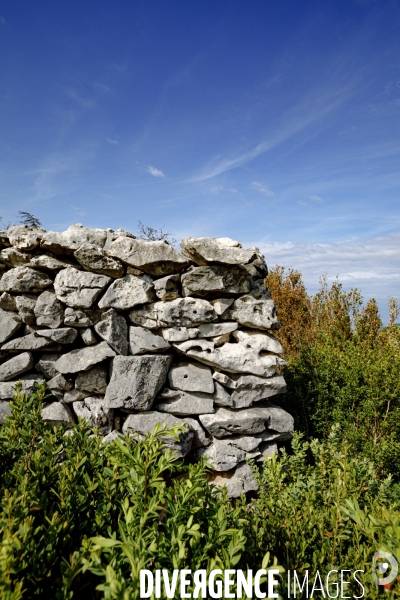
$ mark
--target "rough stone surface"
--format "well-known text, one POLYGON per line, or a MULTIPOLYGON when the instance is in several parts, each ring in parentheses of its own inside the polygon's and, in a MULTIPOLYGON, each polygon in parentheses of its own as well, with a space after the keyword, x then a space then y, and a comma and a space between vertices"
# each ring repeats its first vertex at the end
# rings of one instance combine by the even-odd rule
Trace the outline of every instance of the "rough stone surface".
POLYGON ((204 415, 200 416, 200 420, 203 425, 210 434, 217 438, 222 438, 229 437, 233 435, 252 435, 263 431, 269 428, 283 432, 288 432, 293 430, 293 418, 285 411, 279 407, 270 406, 272 407, 264 407, 250 408, 239 411, 235 411, 224 408, 218 408, 214 414, 204 415))
POLYGON ((179 272, 189 265, 186 258, 177 252, 171 245, 167 244, 163 241, 146 241, 124 237, 120 237, 113 242, 108 250, 108 255, 118 258, 127 264, 144 272, 154 276, 164 276, 179 272))
POLYGON ((258 459, 257 457, 257 462, 263 462, 267 459, 272 457, 274 454, 278 455, 279 453, 278 451, 278 447, 276 443, 269 443, 267 442, 265 443, 260 444, 259 449, 261 455, 258 459))
POLYGON ((35 389, 35 382, 40 384, 43 382, 43 378, 36 375, 29 374, 27 375, 23 375, 18 378, 18 380, 9 381, 0 383, 0 400, 11 400, 15 395, 15 391, 14 389, 18 382, 21 382, 22 386, 22 392, 27 393, 32 393, 35 389))
POLYGON ((44 254, 43 255, 33 256, 30 259, 30 266, 33 268, 43 269, 53 271, 57 271, 72 265, 64 260, 58 259, 50 255, 44 254))
POLYGON ((235 389, 237 385, 236 381, 229 377, 224 373, 222 373, 217 371, 213 373, 213 376, 214 380, 231 389, 235 389))
POLYGON ((97 341, 96 337, 90 327, 86 328, 80 328, 79 332, 80 332, 81 337, 85 345, 89 346, 97 343, 97 341))
POLYGON ((104 360, 115 356, 115 352, 106 342, 102 342, 96 345, 84 348, 75 349, 59 358, 54 365, 58 372, 63 374, 68 373, 77 373, 81 371, 85 371, 104 360))
POLYGON ((52 281, 46 274, 28 267, 21 266, 23 267, 15 267, 4 273, 0 281, 0 292, 26 293, 30 293, 40 292, 51 285, 52 281))
POLYGON ((215 265, 211 266, 194 267, 182 276, 182 290, 184 296, 189 296, 205 298, 214 293, 237 294, 242 294, 250 291, 250 286, 248 274, 245 268, 239 265, 229 266, 221 266, 215 265))
POLYGON ((268 377, 274 375, 276 367, 285 364, 285 361, 273 355, 264 356, 260 356, 259 351, 248 347, 240 343, 232 344, 228 343, 216 348, 212 341, 204 340, 191 340, 189 341, 174 345, 179 351, 198 360, 208 365, 234 373, 248 373, 268 377))
POLYGON ((104 396, 90 396, 81 401, 77 401, 72 404, 72 407, 76 416, 83 419, 87 420, 92 427, 98 427, 100 435, 105 435, 111 432, 112 426, 112 420, 113 414, 112 410, 108 409, 104 406, 104 396))
POLYGON ((243 375, 236 382, 236 387, 231 394, 232 406, 237 409, 251 406, 252 404, 286 392, 287 388, 284 378, 280 374, 269 378, 263 378, 252 375, 243 375))
POLYGON ((110 257, 99 247, 93 244, 84 244, 77 249, 73 254, 76 259, 86 270, 104 275, 113 278, 120 278, 124 273, 124 269, 120 262, 110 257))
POLYGON ((8 228, 8 235, 10 243, 19 250, 25 251, 25 252, 33 250, 38 247, 43 236, 46 233, 44 229, 37 227, 21 225, 17 226, 12 226, 8 228))
POLYGON ((257 485, 250 467, 246 462, 241 462, 236 468, 236 470, 232 470, 226 473, 217 473, 210 478, 210 483, 219 486, 225 486, 227 489, 228 497, 233 498, 237 498, 242 494, 257 490, 257 485))
POLYGON ((77 332, 74 328, 64 327, 66 328, 52 329, 46 329, 36 330, 35 335, 42 337, 57 343, 66 344, 70 344, 74 342, 77 336, 77 332))
POLYGON ((18 355, 14 357, 0 365, 0 381, 7 381, 27 371, 32 368, 33 364, 33 358, 31 353, 26 352, 18 355))
POLYGON ((17 307, 16 298, 10 294, 6 292, 4 292, 4 293, 0 295, 0 309, 2 309, 8 311, 18 311, 17 307))
POLYGON ((19 316, 10 312, 0 309, 0 343, 2 343, 9 339, 22 325, 22 322, 19 316))
POLYGON ((178 457, 183 457, 190 451, 194 433, 187 424, 182 420, 177 418, 172 415, 155 411, 149 411, 138 414, 129 415, 123 426, 123 433, 137 434, 142 438, 148 433, 152 433, 157 423, 166 424, 167 429, 177 425, 186 425, 186 430, 178 432, 179 441, 171 436, 165 436, 162 441, 165 447, 177 453, 178 457))
POLYGON ((209 447, 197 449, 197 456, 202 456, 208 459, 208 463, 217 471, 228 471, 238 465, 238 463, 245 459, 246 455, 242 450, 224 441, 218 440, 213 440, 213 443, 209 447))
POLYGON ((159 395, 160 400, 155 407, 157 411, 170 413, 175 415, 186 416, 214 413, 213 398, 211 395, 200 392, 187 392, 179 390, 175 390, 165 389, 162 394, 159 395))
POLYGON ((238 324, 235 322, 226 322, 224 323, 212 323, 202 324, 198 326, 198 328, 200 333, 197 337, 212 338, 222 336, 235 331, 238 327, 238 324))
POLYGON ((25 266, 29 264, 31 260, 31 256, 29 254, 21 252, 15 248, 6 248, 0 251, 0 261, 5 265, 9 267, 25 266))
POLYGON ((210 301, 212 304, 215 312, 216 312, 218 316, 223 315, 224 312, 233 304, 234 300, 234 298, 221 298, 210 301))
POLYGON ((173 366, 169 372, 168 376, 169 380, 169 384, 172 389, 181 390, 191 392, 196 392, 196 391, 210 394, 214 394, 214 383, 210 369, 202 365, 190 363, 180 363, 173 366))
POLYGON ((181 342, 196 338, 200 333, 198 328, 176 327, 167 328, 162 330, 162 334, 164 339, 169 342, 181 342))
POLYGON ((162 327, 192 327, 204 323, 210 322, 215 320, 217 316, 209 302, 203 299, 185 298, 179 298, 169 302, 157 302, 140 309, 133 310, 129 313, 129 317, 132 322, 138 325, 152 329, 162 327))
POLYGON ((91 395, 91 393, 87 391, 74 388, 68 391, 64 392, 62 399, 65 404, 71 404, 77 401, 80 401, 91 395))
POLYGON ((2 346, 2 350, 13 351, 11 352, 20 351, 35 351, 52 348, 54 346, 54 342, 52 340, 39 335, 35 332, 30 334, 17 338, 8 342, 2 346))
POLYGON ((66 305, 73 308, 90 308, 101 293, 112 279, 104 275, 94 274, 84 271, 80 271, 73 267, 69 267, 60 271, 57 275, 54 282, 54 287, 57 298, 66 305))
POLYGON ((86 328, 94 324, 93 323, 87 314, 83 311, 70 308, 66 308, 64 315, 64 324, 68 326, 80 327, 84 327, 86 328))
POLYGON ((208 436, 204 429, 197 420, 192 418, 184 417, 182 420, 192 429, 194 435, 191 448, 194 449, 202 447, 208 447, 212 442, 212 438, 208 436))
POLYGON ((132 356, 126 357, 118 356, 113 359, 111 378, 107 390, 105 398, 107 406, 111 408, 122 408, 145 411, 151 408, 157 394, 165 383, 168 371, 172 360, 170 356, 152 355, 142 355, 140 356, 132 356))
POLYGON ((112 347, 118 354, 127 355, 128 353, 128 327, 125 318, 117 313, 114 309, 110 309, 102 315, 102 319, 95 327, 96 333, 112 347))
POLYGON ((106 443, 110 443, 117 439, 119 439, 123 444, 124 442, 124 436, 117 430, 115 429, 109 433, 105 436, 103 438, 101 442, 102 444, 106 443))
POLYGON ((43 421, 48 422, 54 425, 69 424, 74 424, 74 419, 68 407, 61 402, 54 402, 42 409, 41 414, 43 421))
POLYGON ((276 307, 274 301, 270 298, 264 298, 256 299, 251 294, 239 297, 235 300, 231 308, 225 312, 226 318, 235 320, 240 324, 246 327, 264 330, 269 329, 280 329, 280 324, 278 320, 276 307))
POLYGON ((113 282, 99 302, 99 307, 103 309, 106 308, 113 308, 119 310, 127 310, 139 305, 150 302, 154 299, 153 292, 153 284, 151 278, 145 275, 139 276, 129 274, 124 277, 113 282))
POLYGON ((16 301, 18 313, 22 321, 26 324, 31 325, 35 325, 35 316, 34 309, 36 304, 37 298, 36 296, 29 294, 21 294, 16 297, 16 301))
POLYGON ((179 291, 179 275, 169 275, 154 281, 154 287, 155 293, 158 298, 163 301, 168 301, 176 299, 180 296, 179 291))
POLYGON ((0 423, 4 423, 6 421, 6 417, 11 415, 11 407, 9 401, 4 400, 0 400, 0 423))
POLYGON ((107 387, 107 374, 105 368, 100 366, 96 366, 89 370, 84 372, 79 373, 75 381, 75 385, 76 389, 88 391, 95 394, 105 394, 107 387))
POLYGON ((248 250, 244 250, 239 242, 228 238, 183 238, 181 242, 181 250, 183 254, 192 260, 198 265, 205 266, 210 263, 231 264, 237 265, 242 264, 246 264, 256 259, 258 250, 254 248, 248 250))
POLYGON ((129 342, 130 354, 133 355, 143 354, 155 352, 163 352, 169 349, 170 345, 163 337, 154 334, 146 328, 130 326, 129 331, 129 342))
POLYGON ((215 384, 214 401, 215 405, 225 407, 233 407, 233 402, 231 396, 221 384, 216 381, 215 380, 215 384))
POLYGON ((47 387, 51 392, 57 399, 62 400, 65 392, 69 391, 73 388, 74 384, 72 378, 61 374, 60 373, 47 382, 47 387))
POLYGON ((62 304, 57 299, 53 291, 44 291, 38 298, 34 308, 34 314, 36 318, 36 324, 39 326, 43 326, 51 328, 58 328, 63 323, 64 313, 62 304))
POLYGON ((245 331, 234 331, 233 336, 236 340, 251 348, 253 348, 261 352, 269 352, 277 354, 283 353, 283 349, 280 343, 273 335, 266 333, 260 333, 250 330, 245 331))
POLYGON ((39 361, 35 364, 35 369, 39 372, 43 374, 46 379, 51 379, 55 377, 59 374, 58 370, 54 366, 57 360, 60 358, 61 354, 60 353, 44 352, 41 357, 39 361))
POLYGON ((0 233, 0 244, 4 246, 10 246, 9 236, 8 234, 8 230, 1 230, 0 233))
POLYGON ((107 233, 105 230, 85 228, 80 224, 70 226, 65 232, 57 232, 49 231, 45 233, 42 239, 41 246, 42 248, 50 250, 56 254, 71 253, 71 254, 81 246, 88 243, 98 246, 101 248, 104 247, 107 237, 107 233))

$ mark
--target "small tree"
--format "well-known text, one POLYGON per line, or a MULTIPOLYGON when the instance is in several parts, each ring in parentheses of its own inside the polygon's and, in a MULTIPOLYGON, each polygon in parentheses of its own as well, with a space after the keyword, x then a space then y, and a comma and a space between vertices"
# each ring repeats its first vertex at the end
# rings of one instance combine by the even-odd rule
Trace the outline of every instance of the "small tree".
POLYGON ((144 224, 139 220, 138 223, 138 238, 143 240, 150 241, 163 241, 171 245, 175 245, 177 242, 177 240, 171 236, 175 235, 166 231, 161 226, 159 229, 153 228, 144 224))
POLYGON ((35 217, 31 213, 23 211, 19 211, 20 218, 19 223, 23 225, 34 227, 38 227, 38 228, 42 226, 40 220, 35 217))

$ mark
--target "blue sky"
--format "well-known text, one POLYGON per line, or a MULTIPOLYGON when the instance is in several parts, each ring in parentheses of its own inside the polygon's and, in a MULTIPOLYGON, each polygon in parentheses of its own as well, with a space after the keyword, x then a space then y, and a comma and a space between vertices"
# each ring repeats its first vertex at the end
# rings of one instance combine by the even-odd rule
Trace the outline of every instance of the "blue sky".
POLYGON ((183 236, 228 236, 263 249, 270 267, 277 263, 300 269, 311 292, 316 290, 320 274, 339 275, 347 288, 358 286, 367 297, 377 296, 384 316, 387 296, 400 297, 400 7, 397 0, 261 0, 218 2, 206 0, 118 0, 50 1, 4 0, 0 8, 0 214, 5 222, 14 222, 19 209, 34 213, 47 229, 59 230, 77 222, 93 227, 122 227, 135 233, 138 219, 155 227, 163 225, 179 238, 183 236))

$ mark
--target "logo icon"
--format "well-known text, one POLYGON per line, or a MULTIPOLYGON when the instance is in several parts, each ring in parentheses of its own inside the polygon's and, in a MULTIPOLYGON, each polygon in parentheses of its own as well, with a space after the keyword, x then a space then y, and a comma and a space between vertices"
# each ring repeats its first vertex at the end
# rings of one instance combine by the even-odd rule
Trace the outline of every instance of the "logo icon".
POLYGON ((372 569, 372 573, 373 579, 376 584, 384 586, 391 583, 397 576, 398 572, 398 564, 394 556, 386 552, 381 551, 375 553, 373 557, 372 569), (388 574, 384 576, 386 572, 388 574), (389 571, 390 566, 391 570, 389 571))

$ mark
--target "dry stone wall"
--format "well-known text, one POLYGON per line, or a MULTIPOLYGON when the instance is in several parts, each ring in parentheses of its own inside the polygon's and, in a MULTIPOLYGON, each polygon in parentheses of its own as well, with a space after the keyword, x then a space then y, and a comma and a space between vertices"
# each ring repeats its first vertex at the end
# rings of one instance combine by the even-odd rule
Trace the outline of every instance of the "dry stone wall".
POLYGON ((281 345, 271 332, 279 328, 276 307, 263 283, 267 270, 264 258, 257 248, 244 249, 241 244, 228 238, 184 238, 179 252, 163 241, 143 241, 124 231, 90 229, 78 224, 61 233, 33 227, 16 226, 0 233, 0 421, 10 412, 9 404, 16 382, 20 380, 25 391, 33 391, 35 382, 45 381, 54 399, 43 408, 42 418, 52 423, 73 423, 81 416, 109 440, 128 433, 146 434, 159 421, 171 425, 187 423, 178 440, 166 439, 166 445, 182 456, 207 457, 216 470, 214 479, 217 484, 226 485, 231 497, 255 488, 246 459, 251 457, 259 461, 277 450, 277 443, 291 438, 293 418, 275 403, 275 397, 286 391, 285 381, 276 369, 283 364, 281 345))

